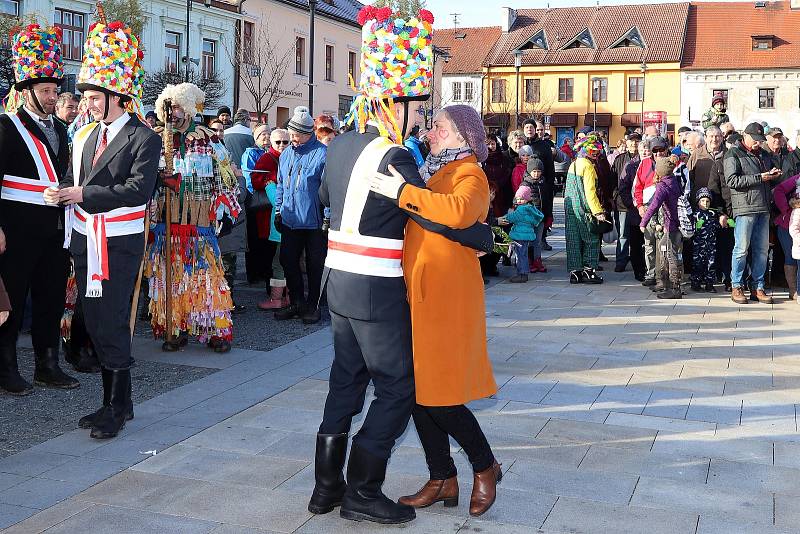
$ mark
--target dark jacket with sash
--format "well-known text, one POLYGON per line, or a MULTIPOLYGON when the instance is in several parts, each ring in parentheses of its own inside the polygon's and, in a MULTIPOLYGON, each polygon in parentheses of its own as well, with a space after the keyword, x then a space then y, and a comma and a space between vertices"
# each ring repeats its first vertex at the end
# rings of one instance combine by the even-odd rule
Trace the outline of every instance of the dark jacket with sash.
MULTIPOLYGON (((44 206, 0 199, 0 226, 6 233, 19 231, 30 237, 52 237, 58 233, 63 233, 64 208, 56 206, 44 206)), ((0 119, 0 187, 5 174, 22 178, 47 180, 47 177, 40 177, 34 157, 7 114, 1 114, 0 119)), ((20 109, 16 114, 27 130, 47 147, 58 181, 64 177, 69 163, 69 142, 66 130, 58 120, 53 121, 54 127, 59 139, 59 149, 57 154, 53 152, 46 137, 39 126, 24 109, 20 109)))

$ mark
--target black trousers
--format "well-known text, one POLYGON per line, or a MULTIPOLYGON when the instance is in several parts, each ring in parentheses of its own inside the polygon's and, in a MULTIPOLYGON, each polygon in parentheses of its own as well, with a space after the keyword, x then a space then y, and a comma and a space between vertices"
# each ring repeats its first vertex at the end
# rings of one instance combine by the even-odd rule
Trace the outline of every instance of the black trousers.
POLYGON ((410 317, 407 313, 405 320, 398 320, 394 314, 391 321, 363 321, 345 317, 331 311, 331 328, 333 332, 335 355, 330 374, 329 391, 319 432, 325 434, 348 433, 351 427, 352 418, 362 411, 367 387, 371 379, 374 386, 375 399, 370 406, 361 428, 353 439, 354 443, 381 458, 388 459, 395 443, 407 426, 415 400, 410 317))
POLYGON ((0 254, 0 275, 4 282, 12 309, 6 322, 0 328, 0 346, 16 347, 17 337, 22 324, 26 301, 29 291, 31 298, 32 325, 31 331, 34 350, 60 349, 60 321, 64 312, 66 285, 69 269, 69 255, 63 247, 63 234, 59 232, 47 238, 26 234, 14 228, 5 228, 7 247, 5 253, 0 254))
POLYGON ((431 480, 443 480, 456 476, 457 472, 450 451, 449 435, 453 437, 464 450, 475 472, 480 472, 490 468, 495 459, 488 442, 472 412, 465 405, 435 407, 423 406, 416 404, 412 413, 415 426, 425 453, 431 480))
POLYGON ((247 278, 248 282, 251 283, 264 280, 268 283, 270 278, 272 278, 272 260, 278 243, 259 238, 256 217, 256 212, 248 211, 246 220, 247 228, 247 250, 245 254, 245 262, 247 278))
POLYGON ((292 303, 304 303, 311 307, 316 307, 320 297, 321 281, 327 250, 327 235, 321 230, 298 230, 283 228, 280 251, 280 262, 284 269, 289 295, 292 303), (308 294, 304 295, 304 286, 302 273, 300 267, 300 258, 305 251, 308 294))
POLYGON ((638 226, 629 226, 629 236, 630 258, 631 263, 634 274, 636 274, 644 276, 647 271, 644 252, 644 236, 638 226))
POLYGON ((717 232, 716 253, 715 263, 718 274, 722 276, 722 281, 728 283, 731 281, 732 261, 732 254, 735 243, 734 232, 734 228, 723 228, 717 232))
POLYGON ((131 309, 131 299, 143 254, 144 241, 143 234, 108 238, 108 255, 109 279, 102 282, 102 297, 86 297, 87 255, 85 251, 86 237, 74 231, 72 238, 73 242, 73 251, 82 249, 82 253, 73 253, 78 291, 86 327, 102 367, 111 370, 128 370, 133 364, 131 353, 131 335, 129 325, 131 309))

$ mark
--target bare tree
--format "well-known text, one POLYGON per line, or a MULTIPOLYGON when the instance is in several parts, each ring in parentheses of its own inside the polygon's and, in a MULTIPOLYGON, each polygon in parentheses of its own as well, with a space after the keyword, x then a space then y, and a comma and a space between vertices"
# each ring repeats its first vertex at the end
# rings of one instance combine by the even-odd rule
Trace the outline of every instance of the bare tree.
POLYGON ((283 86, 284 79, 294 58, 294 41, 285 48, 279 46, 280 39, 274 39, 269 30, 268 24, 264 22, 258 28, 254 34, 246 37, 239 28, 231 46, 225 45, 226 56, 238 75, 241 86, 251 96, 255 112, 259 118, 289 93, 293 92, 300 86, 300 82, 289 88, 283 86))
POLYGON ((420 9, 424 9, 427 3, 426 0, 376 0, 373 4, 373 6, 381 8, 382 7, 388 7, 392 8, 394 12, 399 13, 405 16, 415 16, 418 14, 420 9))
POLYGON ((39 22, 39 16, 35 13, 19 17, 5 16, 0 15, 0 99, 5 99, 15 82, 15 67, 11 48, 15 34, 22 30, 25 26, 39 22))
MULTIPOLYGON (((185 72, 176 72, 163 69, 146 74, 143 89, 142 103, 146 105, 154 105, 158 97, 168 84, 176 85, 185 81, 185 72)), ((221 80, 216 72, 208 76, 202 76, 195 69, 190 69, 188 81, 198 86, 205 94, 205 108, 215 108, 221 103, 226 95, 225 81, 221 80)))
MULTIPOLYGON (((139 0, 102 0, 102 6, 107 22, 120 21, 129 26, 137 38, 141 38, 146 19, 139 0)), ((99 22, 99 16, 96 9, 94 15, 95 21, 99 22)), ((144 46, 140 40, 140 47, 144 52, 144 46)))

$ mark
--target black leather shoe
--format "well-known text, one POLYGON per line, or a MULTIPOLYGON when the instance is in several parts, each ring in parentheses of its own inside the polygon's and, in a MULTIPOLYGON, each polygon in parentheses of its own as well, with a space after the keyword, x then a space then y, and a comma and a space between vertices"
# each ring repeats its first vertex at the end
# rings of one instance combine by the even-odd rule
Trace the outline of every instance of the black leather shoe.
POLYGON ((315 486, 308 507, 309 512, 316 514, 325 514, 330 512, 336 507, 341 505, 346 489, 343 471, 348 441, 348 434, 318 434, 316 442, 315 465, 315 486))
POLYGON ((75 363, 70 362, 74 370, 81 373, 99 373, 101 369, 97 355, 92 345, 91 344, 87 346, 81 347, 78 352, 78 359, 75 363))
POLYGON ((603 284, 603 278, 598 275, 594 269, 587 267, 583 269, 584 277, 584 283, 591 284, 603 284))
POLYGON ((110 370, 109 385, 109 405, 102 410, 93 421, 90 437, 96 439, 109 439, 117 436, 119 432, 123 429, 128 418, 129 407, 131 403, 131 375, 130 370, 110 370))
POLYGON ((707 283, 705 286, 705 291, 711 293, 717 293, 717 291, 714 286, 713 283, 707 283))
POLYGON ((35 350, 35 360, 34 385, 41 387, 46 387, 60 389, 74 389, 80 387, 80 383, 74 378, 68 375, 62 371, 58 364, 59 348, 47 348, 45 349, 35 350))
MULTIPOLYGON (((92 428, 95 421, 100 417, 101 417, 105 409, 110 405, 111 379, 111 371, 105 370, 101 370, 101 374, 103 387, 103 403, 100 409, 79 419, 78 427, 84 429, 88 429, 92 428)), ((126 415, 126 421, 132 420, 134 417, 133 406, 132 402, 129 402, 128 407, 128 411, 126 415)))
POLYGON ((381 524, 398 524, 412 521, 416 516, 414 507, 399 504, 391 500, 382 493, 381 488, 384 481, 388 460, 373 455, 354 443, 351 450, 347 471, 347 488, 344 495, 340 511, 340 516, 345 519, 357 521, 370 521, 381 524))
POLYGON ((291 303, 288 307, 283 309, 279 310, 274 313, 274 318, 277 320, 288 320, 296 318, 301 318, 305 312, 306 307, 302 304, 291 303))
POLYGON ((615 266, 614 271, 615 272, 619 273, 621 272, 625 272, 625 267, 623 266, 615 266))
POLYGON ((318 307, 313 310, 307 310, 302 316, 302 320, 303 324, 309 325, 318 323, 321 319, 321 313, 318 307))
POLYGON ((642 286, 649 287, 655 286, 657 282, 654 278, 652 279, 644 278, 642 282, 642 286))
POLYGON ((570 281, 569 279, 570 284, 577 284, 584 283, 586 279, 584 271, 580 270, 570 271, 570 281))
POLYGON ((645 280, 645 275, 640 273, 635 273, 634 276, 635 280, 639 281, 640 282, 644 282, 645 280))
POLYGON ((2 346, 0 349, 0 389, 11 395, 20 396, 30 395, 33 391, 33 386, 24 379, 19 373, 15 346, 2 346))

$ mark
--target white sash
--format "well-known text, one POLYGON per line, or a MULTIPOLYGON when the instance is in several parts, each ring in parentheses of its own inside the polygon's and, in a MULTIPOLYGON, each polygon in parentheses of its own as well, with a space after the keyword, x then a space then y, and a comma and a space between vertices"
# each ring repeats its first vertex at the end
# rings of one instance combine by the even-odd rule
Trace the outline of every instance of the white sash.
POLYGON ((38 205, 51 205, 44 202, 43 192, 50 187, 58 186, 58 177, 46 146, 27 129, 16 113, 12 114, 7 114, 26 146, 37 168, 37 178, 27 178, 10 175, 3 176, 0 199, 38 205))

